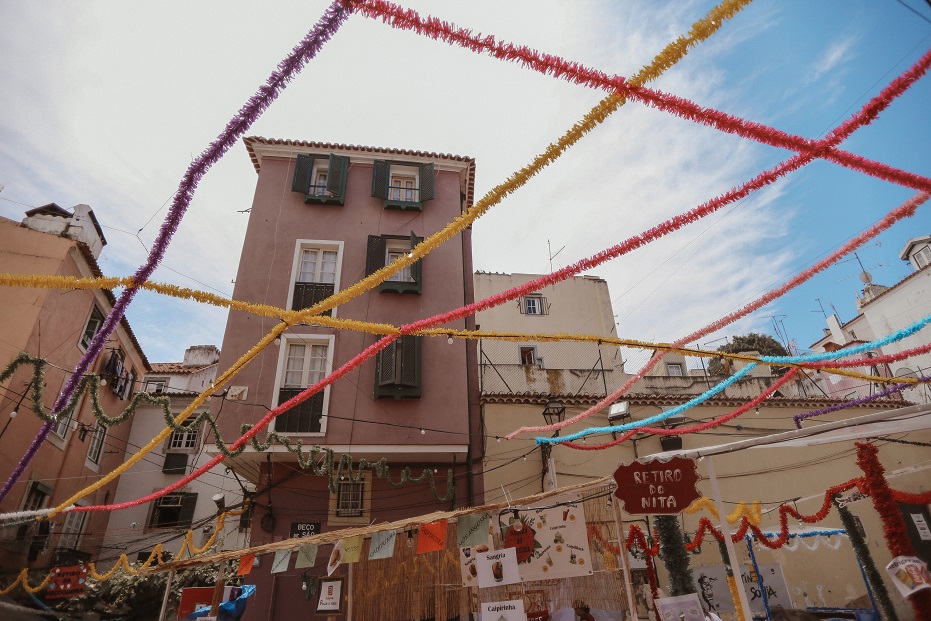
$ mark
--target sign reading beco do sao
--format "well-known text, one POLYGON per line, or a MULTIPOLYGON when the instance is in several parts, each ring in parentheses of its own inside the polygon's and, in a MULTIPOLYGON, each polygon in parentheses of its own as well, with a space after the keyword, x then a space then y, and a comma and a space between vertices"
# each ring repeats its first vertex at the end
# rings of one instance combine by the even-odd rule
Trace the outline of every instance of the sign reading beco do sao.
POLYGON ((618 467, 614 474, 617 485, 614 495, 624 502, 626 512, 633 514, 678 514, 701 495, 695 486, 699 479, 695 461, 682 457, 674 457, 666 460, 656 459, 643 462, 637 461, 618 467))

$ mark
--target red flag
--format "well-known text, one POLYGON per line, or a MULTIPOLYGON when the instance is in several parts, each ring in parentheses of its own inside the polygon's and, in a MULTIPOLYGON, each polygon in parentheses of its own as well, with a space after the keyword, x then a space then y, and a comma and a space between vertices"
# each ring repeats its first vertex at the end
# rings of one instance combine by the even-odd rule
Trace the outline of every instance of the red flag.
POLYGON ((242 556, 239 561, 239 566, 237 571, 237 575, 246 575, 250 573, 253 567, 255 559, 255 554, 253 553, 242 556))
POLYGON ((418 554, 440 550, 445 548, 447 533, 447 520, 440 520, 435 522, 420 525, 419 532, 417 550, 418 554))

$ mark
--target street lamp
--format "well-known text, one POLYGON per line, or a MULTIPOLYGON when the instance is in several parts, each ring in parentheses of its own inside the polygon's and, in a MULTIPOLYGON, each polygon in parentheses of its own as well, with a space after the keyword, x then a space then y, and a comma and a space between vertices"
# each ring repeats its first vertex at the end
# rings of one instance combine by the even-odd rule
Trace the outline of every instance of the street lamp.
MULTIPOLYGON (((565 415, 566 408, 564 404, 557 400, 550 398, 544 408, 543 413, 544 418, 547 424, 550 425, 563 422, 565 415)), ((559 435, 559 430, 557 430, 555 435, 559 435)))
MULTIPOLYGON (((565 415, 566 408, 564 404, 557 400, 550 398, 543 409, 543 416, 547 425, 552 425, 563 422, 565 415)), ((552 446, 547 443, 541 444, 541 453, 543 469, 543 491, 547 491, 547 476, 551 477, 549 483, 552 488, 556 488, 555 471, 550 472, 551 465, 550 460, 552 446)), ((558 437, 560 433, 560 429, 556 429, 552 437, 558 437)))
MULTIPOLYGON (((607 421, 610 426, 617 426, 630 419, 629 404, 628 400, 612 404, 609 408, 608 417, 607 421)), ((617 431, 612 431, 611 433, 614 440, 616 440, 619 432, 617 431)))

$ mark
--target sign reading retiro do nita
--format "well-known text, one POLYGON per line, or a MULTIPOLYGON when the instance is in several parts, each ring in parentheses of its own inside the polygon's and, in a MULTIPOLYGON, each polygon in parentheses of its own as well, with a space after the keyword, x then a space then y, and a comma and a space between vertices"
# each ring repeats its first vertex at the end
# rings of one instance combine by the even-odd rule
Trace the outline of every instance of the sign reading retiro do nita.
POLYGON ((673 457, 665 460, 658 458, 642 461, 635 461, 629 464, 619 466, 613 475, 618 485, 613 494, 624 502, 625 510, 631 514, 678 514, 701 496, 696 487, 699 477, 695 461, 682 457, 673 457))

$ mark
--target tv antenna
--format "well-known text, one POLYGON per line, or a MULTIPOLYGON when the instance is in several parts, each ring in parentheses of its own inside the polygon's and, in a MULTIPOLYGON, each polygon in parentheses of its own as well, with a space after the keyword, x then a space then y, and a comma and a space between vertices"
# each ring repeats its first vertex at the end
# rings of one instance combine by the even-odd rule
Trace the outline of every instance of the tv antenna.
POLYGON ((548 248, 549 262, 550 274, 554 273, 553 272, 553 259, 560 253, 565 249, 565 245, 561 248, 554 254, 552 252, 550 239, 547 240, 548 248))

